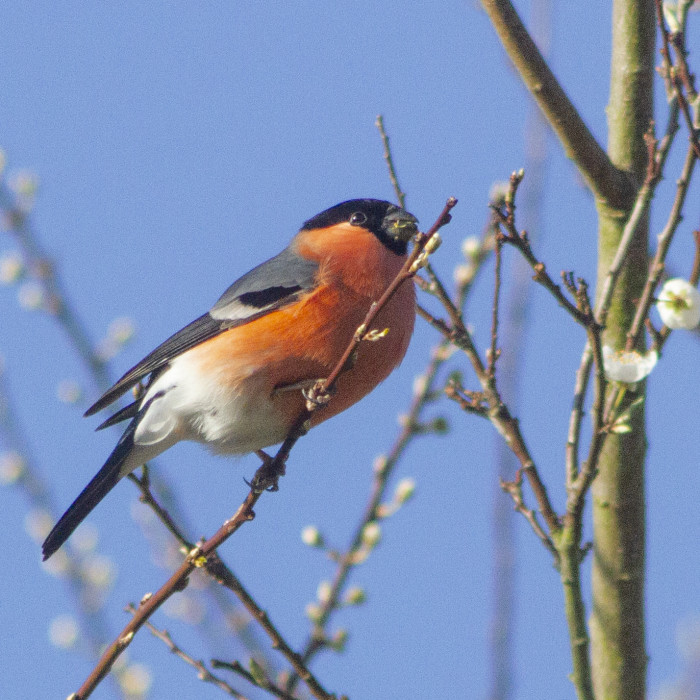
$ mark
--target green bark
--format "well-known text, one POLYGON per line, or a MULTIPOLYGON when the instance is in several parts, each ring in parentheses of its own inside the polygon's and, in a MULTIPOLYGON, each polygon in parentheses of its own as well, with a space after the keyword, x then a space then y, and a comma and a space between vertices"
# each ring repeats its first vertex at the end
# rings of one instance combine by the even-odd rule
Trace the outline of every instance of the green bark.
MULTIPOLYGON (((645 697, 646 665, 644 618, 645 507, 644 498, 644 465, 646 446, 644 411, 635 411, 630 423, 633 432, 625 435, 609 435, 600 457, 599 472, 593 484, 594 553, 592 578, 593 602, 591 625, 592 675, 596 700, 640 700, 645 697)), ((633 181, 642 184, 646 166, 646 150, 643 138, 652 118, 652 96, 655 27, 654 0, 614 0, 612 22, 613 40, 610 94, 608 109, 608 153, 614 165, 630 174, 633 181)), ((648 219, 638 227, 628 260, 619 280, 606 323, 605 343, 622 349, 647 273, 648 219)), ((599 202, 599 289, 611 263, 632 205, 632 200, 628 206, 613 209, 599 202)), ((626 404, 638 397, 645 387, 639 386, 637 393, 627 392, 626 404)))

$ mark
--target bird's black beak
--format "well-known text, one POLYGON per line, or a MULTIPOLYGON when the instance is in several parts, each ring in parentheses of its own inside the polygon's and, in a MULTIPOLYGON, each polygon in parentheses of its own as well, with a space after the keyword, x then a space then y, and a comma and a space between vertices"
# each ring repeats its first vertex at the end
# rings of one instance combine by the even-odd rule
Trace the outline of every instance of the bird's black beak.
POLYGON ((417 218, 408 212, 398 207, 393 207, 385 216, 382 223, 382 227, 388 236, 396 240, 407 242, 411 240, 418 232, 418 222, 417 218))

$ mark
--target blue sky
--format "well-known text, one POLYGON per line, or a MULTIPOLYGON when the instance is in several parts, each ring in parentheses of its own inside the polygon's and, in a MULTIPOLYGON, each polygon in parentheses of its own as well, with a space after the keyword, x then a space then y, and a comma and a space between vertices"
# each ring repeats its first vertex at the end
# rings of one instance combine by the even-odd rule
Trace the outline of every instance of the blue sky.
MULTIPOLYGON (((137 333, 111 364, 116 377, 169 335, 207 309, 235 278, 284 247, 304 220, 336 202, 355 197, 393 198, 374 118, 383 113, 408 207, 427 228, 451 194, 460 200, 434 264, 447 281, 460 260, 460 244, 484 227, 490 186, 525 164, 524 134, 531 107, 477 3, 309 2, 291 3, 137 3, 7 3, 0 11, 0 146, 7 155, 6 179, 27 167, 40 179, 31 226, 50 255, 89 334, 98 341, 115 318, 131 318, 137 333)), ((383 525, 383 543, 352 576, 369 594, 366 605, 339 613, 336 624, 351 631, 346 653, 321 655, 314 667, 327 687, 355 698, 485 697, 489 684, 488 643, 493 555, 491 513, 496 490, 493 462, 497 437, 485 421, 462 415, 445 401, 428 412, 449 417, 451 433, 415 442, 395 477, 416 479, 416 497, 383 525)), ((374 458, 389 448, 436 336, 421 322, 402 367, 368 399, 299 442, 278 493, 262 497, 255 521, 227 543, 221 552, 294 645, 301 645, 309 628, 303 609, 334 569, 325 556, 300 543, 302 527, 316 524, 334 546, 344 547, 368 497, 374 458)), ((648 502, 649 679, 653 693, 680 675, 684 663, 676 643, 677 631, 699 619, 697 537, 700 530, 697 419, 697 340, 674 334, 650 382, 648 502)), ((0 341, 5 383, 38 467, 50 486, 56 510, 64 510, 101 465, 117 437, 80 416, 97 391, 66 338, 49 317, 21 308, 16 285, 0 287, 0 341), (57 385, 66 379, 82 385, 85 397, 74 407, 56 399, 57 385)), ((81 649, 59 649, 47 636, 51 619, 75 613, 67 585, 41 567, 38 543, 26 533, 28 506, 17 486, 0 488, 0 523, 11 553, 0 581, 1 658, 0 695, 15 698, 65 697, 78 687, 92 666, 81 649)), ((556 506, 564 504, 563 456, 571 393, 584 337, 543 292, 533 289, 522 375, 521 422, 556 506)), ((514 521, 517 558, 514 698, 573 698, 560 583, 547 554, 521 518, 514 521)), ((101 608, 113 636, 128 619, 122 607, 163 583, 168 573, 153 556, 168 540, 155 524, 144 525, 134 486, 124 481, 88 519, 114 579, 101 608)), ((604 143, 610 20, 604 3, 558 3, 553 19, 552 52, 555 70, 596 136, 604 143)), ((538 247, 550 270, 572 269, 592 282, 595 276, 595 210, 573 167, 551 137, 538 247)), ((213 458, 198 446, 180 445, 158 461, 196 534, 211 534, 242 500, 257 460, 213 458)), ((129 650, 129 662, 148 665, 152 698, 220 696, 144 630, 129 650)), ((153 618, 196 658, 247 658, 245 652, 212 629, 200 635, 169 610, 153 618)), ((487 346, 492 275, 485 273, 467 307, 480 346, 487 346)), ((670 260, 680 274, 687 274, 700 207, 694 198, 670 260)), ((674 181, 671 175, 658 192, 653 234, 659 231, 674 181)), ((0 233, 0 254, 16 251, 11 235, 0 233)), ((106 682, 93 697, 117 697, 106 682)))

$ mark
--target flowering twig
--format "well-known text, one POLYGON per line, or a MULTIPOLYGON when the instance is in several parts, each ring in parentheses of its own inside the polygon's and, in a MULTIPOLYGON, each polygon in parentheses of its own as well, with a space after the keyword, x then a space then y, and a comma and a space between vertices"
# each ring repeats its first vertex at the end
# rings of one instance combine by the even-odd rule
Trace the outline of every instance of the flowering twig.
POLYGON ((689 146, 682 171, 676 183, 676 194, 666 223, 657 240, 657 250, 650 267, 650 272, 647 278, 644 289, 638 303, 633 321, 627 335, 626 348, 630 350, 635 347, 644 325, 644 320, 648 315, 651 306, 654 302, 654 293, 665 267, 665 261, 674 235, 682 219, 682 213, 692 176, 698 157, 695 148, 689 146))
MULTIPOLYGON (((379 519, 379 512, 391 477, 400 459, 405 453, 412 440, 420 433, 421 413, 435 391, 435 383, 438 372, 450 355, 447 342, 443 342, 433 350, 432 356, 427 368, 416 383, 417 388, 408 412, 401 421, 402 427, 399 434, 387 455, 377 459, 370 496, 345 552, 333 555, 338 564, 327 594, 321 602, 313 618, 313 629, 304 645, 304 650, 300 656, 306 664, 322 649, 328 645, 325 629, 334 611, 338 609, 341 596, 353 567, 360 559, 357 555, 363 546, 363 539, 367 526, 379 519)), ((290 676, 285 688, 290 692, 294 690, 298 677, 290 676)))

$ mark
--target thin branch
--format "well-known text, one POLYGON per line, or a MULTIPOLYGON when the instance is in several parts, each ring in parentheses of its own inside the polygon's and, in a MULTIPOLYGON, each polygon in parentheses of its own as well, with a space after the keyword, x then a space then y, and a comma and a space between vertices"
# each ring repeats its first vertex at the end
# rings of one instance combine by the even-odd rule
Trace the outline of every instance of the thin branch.
POLYGON ((272 647, 280 652, 290 663, 295 672, 307 685, 315 697, 326 697, 330 698, 335 696, 319 694, 324 692, 320 683, 309 669, 306 660, 292 649, 270 619, 268 614, 259 606, 237 577, 223 565, 217 554, 215 553, 207 562, 206 566, 209 573, 213 576, 223 585, 233 591, 250 614, 260 625, 272 641, 272 647))
POLYGON ((515 510, 523 515, 530 524, 533 530, 543 544, 550 552, 557 561, 559 558, 559 554, 552 540, 540 524, 535 511, 528 508, 525 503, 522 489, 523 479, 523 469, 519 468, 513 481, 500 480, 500 486, 502 490, 510 495, 513 501, 515 510))
POLYGON ((698 157, 696 149, 691 145, 688 149, 682 171, 677 181, 675 197, 665 226, 658 238, 656 253, 650 267, 650 272, 640 299, 637 305, 635 316, 627 336, 627 349, 631 350, 635 345, 643 328, 644 322, 654 301, 654 293, 665 267, 665 260, 674 235, 682 219, 682 213, 695 165, 698 157))
MULTIPOLYGON (((446 323, 428 315, 430 322, 443 333, 445 337, 453 343, 466 354, 476 374, 488 407, 488 417, 514 453, 520 464, 536 497, 539 508, 551 533, 558 531, 561 526, 557 515, 552 507, 546 490, 533 461, 519 427, 518 421, 511 414, 501 398, 496 385, 495 378, 489 375, 466 326, 463 321, 461 313, 447 294, 442 284, 436 284, 432 291, 440 300, 450 319, 450 327, 446 323)), ((418 312, 423 315, 424 309, 418 312)))
POLYGON ((495 376, 496 366, 499 351, 498 346, 498 335, 499 305, 501 285, 502 251, 503 238, 497 235, 495 247, 495 260, 494 285, 492 309, 490 344, 487 360, 487 371, 491 376, 495 376))
MULTIPOLYGON (((235 689, 222 679, 211 672, 202 660, 196 660, 175 643, 167 630, 160 630, 149 622, 145 622, 145 627, 150 631, 152 635, 164 642, 170 651, 172 653, 194 668, 197 672, 198 678, 204 682, 211 683, 227 694, 240 700, 249 700, 246 696, 235 689)), ((138 609, 130 604, 126 609, 129 613, 136 614, 138 609)))
POLYGON ((228 670, 238 674, 252 684, 269 692, 282 700, 298 700, 297 696, 291 694, 273 683, 265 676, 261 677, 258 673, 254 674, 243 667, 238 661, 228 662, 217 659, 212 659, 211 663, 214 668, 219 668, 228 670))
POLYGON ((392 185, 399 204, 402 208, 405 208, 406 197, 405 193, 401 188, 399 184, 392 155, 389 138, 385 130, 383 118, 381 114, 376 117, 375 125, 378 129, 381 137, 384 149, 384 158, 387 165, 390 179, 392 185))

